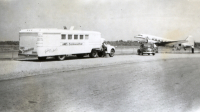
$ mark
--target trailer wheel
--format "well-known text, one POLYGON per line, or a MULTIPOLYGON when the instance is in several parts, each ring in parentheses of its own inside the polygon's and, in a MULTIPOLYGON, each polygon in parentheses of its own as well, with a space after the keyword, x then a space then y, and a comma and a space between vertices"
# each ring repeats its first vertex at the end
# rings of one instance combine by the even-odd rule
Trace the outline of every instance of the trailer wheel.
POLYGON ((103 56, 103 52, 99 51, 101 52, 98 52, 98 56, 101 57, 103 56))
POLYGON ((38 60, 46 60, 47 57, 38 57, 38 60))
POLYGON ((112 48, 111 51, 109 55, 111 57, 113 57, 115 52, 114 48, 113 50, 112 48))
POLYGON ((88 55, 92 58, 96 58, 98 55, 97 51, 96 50, 92 50, 92 52, 88 55))
POLYGON ((61 56, 57 56, 56 58, 61 61, 65 59, 66 57, 66 55, 59 55, 61 56))

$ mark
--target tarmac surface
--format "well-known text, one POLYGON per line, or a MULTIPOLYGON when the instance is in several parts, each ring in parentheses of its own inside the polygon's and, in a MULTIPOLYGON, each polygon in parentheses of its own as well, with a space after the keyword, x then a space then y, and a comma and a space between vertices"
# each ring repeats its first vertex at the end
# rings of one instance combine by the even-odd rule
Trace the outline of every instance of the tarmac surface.
POLYGON ((42 74, 45 74, 57 72, 62 72, 81 69, 90 68, 96 67, 113 65, 120 64, 138 62, 149 61, 162 60, 169 59, 188 58, 193 58, 200 57, 200 53, 190 54, 192 53, 179 54, 159 53, 154 56, 150 55, 139 56, 135 54, 123 55, 117 55, 111 58, 112 57, 107 56, 107 58, 92 58, 86 57, 82 58, 72 57, 68 57, 63 61, 59 61, 53 58, 50 58, 44 61, 40 61, 36 58, 17 59, 15 60, 0 60, 1 61, 0 66, 0 80, 14 79, 17 78, 31 76, 42 74))
POLYGON ((10 61, 2 61, 0 64, 0 69, 2 72, 0 75, 1 79, 0 84, 0 112, 42 112, 111 112, 161 112, 200 112, 200 62, 199 64, 200 54, 156 54, 155 56, 149 55, 140 56, 136 55, 118 55, 112 58, 109 57, 105 58, 87 58, 79 59, 74 57, 68 58, 63 61, 58 61, 53 59, 49 59, 45 61, 39 61, 35 59, 31 59, 10 61))

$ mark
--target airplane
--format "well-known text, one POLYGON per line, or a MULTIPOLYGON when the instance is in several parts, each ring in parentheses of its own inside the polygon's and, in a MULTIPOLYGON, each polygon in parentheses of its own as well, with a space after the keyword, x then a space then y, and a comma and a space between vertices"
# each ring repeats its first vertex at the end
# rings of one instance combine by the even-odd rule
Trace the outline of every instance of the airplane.
POLYGON ((185 48, 190 48, 194 47, 195 42, 192 36, 188 36, 185 40, 173 40, 159 37, 151 35, 145 34, 140 34, 136 36, 133 37, 140 43, 147 43, 154 44, 156 48, 158 46, 163 46, 176 47, 178 45, 180 47, 184 48, 185 51, 187 49, 185 48))

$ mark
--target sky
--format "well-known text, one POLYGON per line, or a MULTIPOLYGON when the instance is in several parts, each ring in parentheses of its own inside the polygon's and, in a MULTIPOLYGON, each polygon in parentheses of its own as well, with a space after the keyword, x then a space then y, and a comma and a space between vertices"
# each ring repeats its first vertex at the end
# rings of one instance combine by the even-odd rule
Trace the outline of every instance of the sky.
POLYGON ((134 36, 141 34, 147 34, 154 35, 160 37, 177 40, 181 40, 185 39, 189 35, 193 36, 196 41, 200 42, 200 0, 0 0, 0 41, 19 41, 19 32, 21 29, 42 28, 56 28, 63 29, 63 26, 66 26, 69 30, 70 26, 74 26, 76 30, 97 31, 101 32, 102 37, 109 41, 124 40, 133 40, 134 36))

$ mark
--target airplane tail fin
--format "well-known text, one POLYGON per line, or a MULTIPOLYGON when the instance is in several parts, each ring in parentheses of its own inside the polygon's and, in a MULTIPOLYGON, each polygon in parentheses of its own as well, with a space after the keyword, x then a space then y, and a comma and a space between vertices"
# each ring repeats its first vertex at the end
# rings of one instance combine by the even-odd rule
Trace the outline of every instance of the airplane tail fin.
POLYGON ((181 44, 186 51, 186 48, 191 47, 193 46, 194 48, 194 38, 192 36, 188 36, 185 40, 186 40, 186 42, 181 44))
POLYGON ((189 45, 193 45, 194 47, 194 38, 192 36, 188 36, 186 39, 187 42, 185 42, 189 45))

